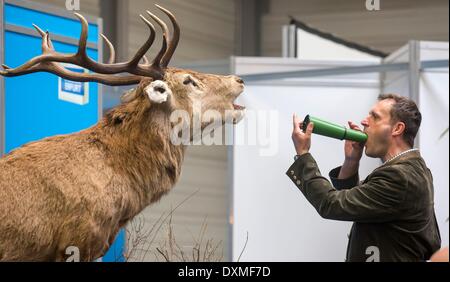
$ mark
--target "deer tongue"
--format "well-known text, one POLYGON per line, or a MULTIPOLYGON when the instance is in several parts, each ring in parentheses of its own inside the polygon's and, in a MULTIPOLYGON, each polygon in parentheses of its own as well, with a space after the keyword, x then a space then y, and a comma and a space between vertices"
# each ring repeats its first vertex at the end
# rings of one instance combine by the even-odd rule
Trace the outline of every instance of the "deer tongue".
POLYGON ((234 104, 233 105, 234 109, 237 110, 244 110, 245 108, 245 107, 240 105, 234 104))

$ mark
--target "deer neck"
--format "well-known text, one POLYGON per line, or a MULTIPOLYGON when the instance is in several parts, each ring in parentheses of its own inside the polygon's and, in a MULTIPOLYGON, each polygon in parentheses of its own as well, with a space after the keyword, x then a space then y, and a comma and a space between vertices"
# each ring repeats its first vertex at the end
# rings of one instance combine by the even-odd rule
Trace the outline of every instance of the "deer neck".
POLYGON ((185 151, 185 145, 173 145, 170 139, 171 128, 170 113, 156 107, 131 114, 124 114, 123 108, 116 109, 107 115, 99 125, 98 129, 103 137, 102 141, 105 145, 108 165, 113 168, 114 173, 118 175, 135 193, 142 208, 158 200, 172 188, 178 180, 185 151))

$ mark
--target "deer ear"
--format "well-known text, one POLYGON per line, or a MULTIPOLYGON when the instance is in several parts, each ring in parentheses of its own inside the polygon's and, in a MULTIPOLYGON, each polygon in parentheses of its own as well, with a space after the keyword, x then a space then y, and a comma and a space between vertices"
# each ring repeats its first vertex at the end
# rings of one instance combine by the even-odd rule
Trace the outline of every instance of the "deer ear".
POLYGON ((157 80, 152 82, 146 87, 145 87, 144 91, 152 102, 155 103, 160 104, 166 102, 172 94, 172 92, 166 82, 159 80, 157 80))
POLYGON ((120 99, 122 103, 127 103, 131 101, 137 97, 138 91, 135 90, 137 89, 131 89, 123 94, 120 99))

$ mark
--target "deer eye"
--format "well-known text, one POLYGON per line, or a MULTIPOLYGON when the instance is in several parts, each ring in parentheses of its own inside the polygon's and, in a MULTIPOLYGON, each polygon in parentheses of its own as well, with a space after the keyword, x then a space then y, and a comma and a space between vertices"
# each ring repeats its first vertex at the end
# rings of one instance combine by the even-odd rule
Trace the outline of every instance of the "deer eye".
POLYGON ((183 83, 185 85, 191 84, 195 87, 198 87, 198 84, 189 76, 187 77, 186 77, 183 83))

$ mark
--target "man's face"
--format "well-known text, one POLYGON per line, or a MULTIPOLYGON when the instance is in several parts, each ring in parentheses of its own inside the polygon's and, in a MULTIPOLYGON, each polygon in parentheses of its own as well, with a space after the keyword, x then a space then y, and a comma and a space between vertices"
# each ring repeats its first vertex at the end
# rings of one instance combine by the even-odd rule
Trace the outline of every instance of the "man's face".
POLYGON ((364 127, 364 132, 369 136, 365 145, 365 152, 367 156, 377 158, 381 158, 385 156, 389 147, 391 143, 392 137, 391 133, 393 128, 390 111, 392 107, 395 102, 391 99, 386 99, 378 102, 373 106, 368 115, 361 123, 364 127))

